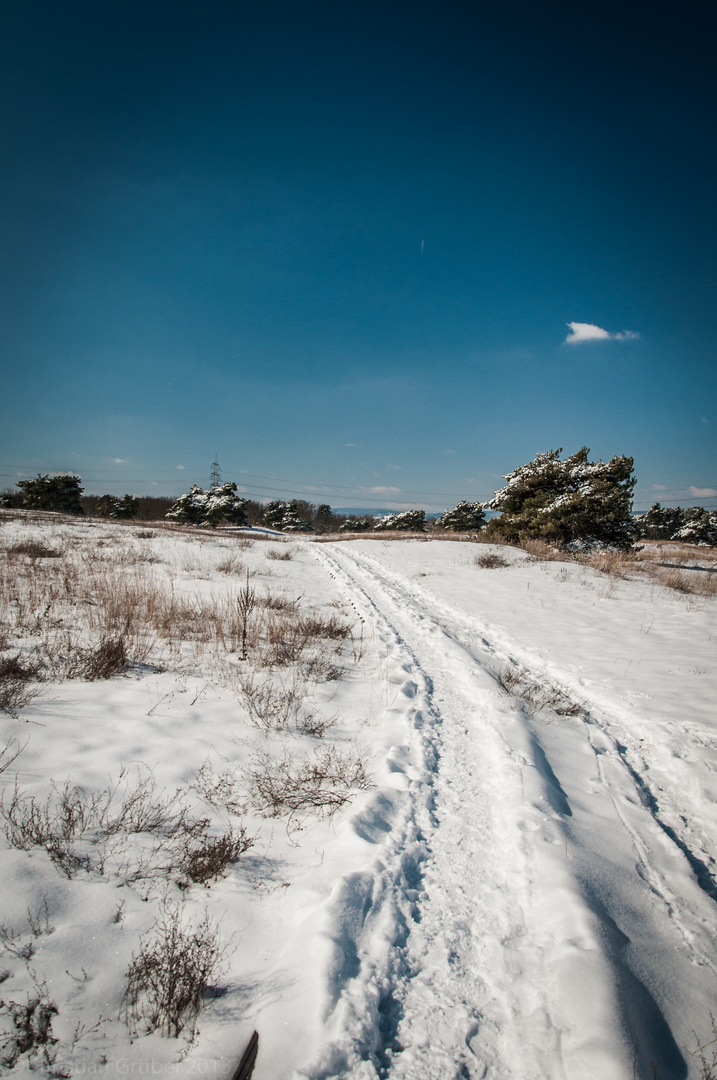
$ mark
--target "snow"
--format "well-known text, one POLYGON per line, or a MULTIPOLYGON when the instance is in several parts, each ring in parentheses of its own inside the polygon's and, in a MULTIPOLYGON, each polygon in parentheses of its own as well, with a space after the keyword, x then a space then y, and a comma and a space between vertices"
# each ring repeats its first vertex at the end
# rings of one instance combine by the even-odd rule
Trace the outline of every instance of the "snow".
MULTIPOLYGON (((466 541, 362 539, 322 544, 258 538, 248 547, 245 533, 154 530, 150 537, 127 525, 35 521, 8 514, 0 531, 5 549, 31 537, 62 550, 71 563, 98 549, 175 597, 233 604, 247 578, 258 594, 300 600, 300 611, 351 623, 351 637, 330 643, 342 678, 303 680, 301 713, 335 720, 322 738, 291 730, 265 731, 252 722, 240 681, 248 674, 289 687, 301 666, 266 667, 250 649, 246 662, 230 641, 188 642, 178 651, 155 641, 144 663, 108 680, 43 682, 41 695, 12 717, 0 713, 1 739, 23 750, 2 776, 5 806, 15 789, 44 800, 67 780, 95 793, 151 775, 158 792, 180 792, 196 817, 209 817, 213 832, 242 824, 256 842, 221 876, 204 884, 183 882, 158 856, 154 873, 132 878, 126 867, 153 843, 147 834, 127 836, 102 866, 65 876, 38 845, 22 851, 3 840, 3 1001, 26 1002, 43 991, 53 1006, 54 1065, 33 1060, 38 1074, 107 1075, 149 1074, 230 1076, 253 1029, 261 1035, 255 1080, 490 1078, 494 1080, 624 1080, 653 1077, 653 1061, 662 1080, 703 1076, 697 1048, 713 1039, 717 954, 717 741, 714 601, 662 588, 646 580, 620 580, 577 564, 535 561, 518 549, 481 547, 466 541), (163 911, 178 909, 189 928, 208 914, 226 948, 224 970, 199 1016, 198 1031, 175 1039, 128 1028, 122 1004, 128 966, 163 911), (327 749, 362 758, 372 782, 334 815, 264 816, 251 793, 251 775, 262 761, 309 761, 327 749), (202 777, 231 787, 234 809, 202 799, 202 777), (553 708, 530 704, 530 688, 558 687, 553 708), (494 549, 510 562, 504 568, 481 569, 474 556, 494 549), (518 679, 509 695, 495 678, 508 670, 518 679), (33 936, 27 916, 48 930, 33 936), (268 552, 291 552, 291 560, 267 558, 268 552)), ((14 607, 4 609, 8 650, 30 656, 37 633, 14 636, 14 607)), ((84 606, 72 608, 79 633, 91 639, 84 606)), ((100 844, 87 833, 77 850, 96 859, 100 844)))

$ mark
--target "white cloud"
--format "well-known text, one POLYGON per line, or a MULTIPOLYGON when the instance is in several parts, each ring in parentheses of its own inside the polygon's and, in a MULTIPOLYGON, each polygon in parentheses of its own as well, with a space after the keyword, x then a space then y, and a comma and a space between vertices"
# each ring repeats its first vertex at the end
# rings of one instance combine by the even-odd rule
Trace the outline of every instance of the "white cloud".
POLYGON ((375 486, 373 487, 365 488, 361 489, 368 491, 372 493, 398 493, 402 490, 400 488, 391 486, 375 486))
POLYGON ((115 463, 127 463, 128 459, 122 459, 117 457, 113 459, 114 464, 115 463))
POLYGON ((701 417, 701 422, 707 424, 709 423, 709 420, 707 418, 703 417, 701 417))
POLYGON ((570 329, 570 334, 566 336, 565 341, 570 344, 579 344, 587 341, 604 340, 636 340, 641 335, 632 331, 625 331, 614 333, 609 332, 593 324, 571 322, 566 324, 570 329))
POLYGON ((185 468, 183 465, 179 464, 176 467, 177 470, 182 470, 183 472, 185 468))
POLYGON ((666 491, 667 489, 665 485, 657 484, 653 484, 652 486, 652 490, 657 492, 658 491, 666 491))
POLYGON ((717 496, 717 490, 710 488, 699 488, 691 485, 688 489, 690 495, 696 498, 708 498, 717 496))

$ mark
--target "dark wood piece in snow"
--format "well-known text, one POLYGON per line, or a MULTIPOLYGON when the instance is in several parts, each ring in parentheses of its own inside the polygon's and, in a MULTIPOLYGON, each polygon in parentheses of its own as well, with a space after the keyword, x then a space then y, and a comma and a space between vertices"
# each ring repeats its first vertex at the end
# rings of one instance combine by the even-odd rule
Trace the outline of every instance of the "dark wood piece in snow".
POLYGON ((258 1033, 255 1029, 249 1041, 239 1064, 231 1079, 232 1080, 248 1080, 252 1075, 258 1052, 258 1046, 259 1038, 258 1033))

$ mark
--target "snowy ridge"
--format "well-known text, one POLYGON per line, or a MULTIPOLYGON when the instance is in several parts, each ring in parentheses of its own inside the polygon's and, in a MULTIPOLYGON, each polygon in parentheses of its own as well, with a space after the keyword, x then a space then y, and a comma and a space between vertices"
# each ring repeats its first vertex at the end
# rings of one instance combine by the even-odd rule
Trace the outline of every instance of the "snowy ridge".
MULTIPOLYGON (((368 1077, 619 1078, 651 1076, 654 1061, 663 1077, 687 1077, 692 1028, 705 1030, 716 977, 711 940, 715 911, 706 877, 700 887, 691 868, 710 859, 692 836, 689 843, 660 818, 661 805, 647 782, 647 763, 609 729, 630 727, 623 714, 608 722, 598 702, 588 701, 585 719, 533 720, 502 695, 490 673, 497 661, 518 660, 537 677, 547 669, 544 661, 497 629, 443 603, 401 573, 391 570, 351 546, 313 552, 346 586, 358 608, 371 606, 411 679, 402 690, 422 750, 421 775, 411 783, 410 806, 393 829, 372 880, 344 881, 333 897, 334 927, 353 926, 351 959, 337 984, 338 1004, 330 1014, 331 1046, 304 1074, 316 1080, 347 1076, 368 1077)), ((569 674, 554 667, 550 674, 570 689, 569 674)), ((333 939, 345 954, 346 934, 340 930, 333 939)))

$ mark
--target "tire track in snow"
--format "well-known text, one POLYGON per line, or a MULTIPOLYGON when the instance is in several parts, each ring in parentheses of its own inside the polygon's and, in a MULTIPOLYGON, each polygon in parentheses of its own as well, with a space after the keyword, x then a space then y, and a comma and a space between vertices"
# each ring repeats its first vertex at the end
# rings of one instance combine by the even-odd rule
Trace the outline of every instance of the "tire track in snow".
MULTIPOLYGON (((534 932, 534 910, 542 902, 533 898, 536 836, 560 853, 564 837, 552 810, 548 819, 534 808, 542 784, 524 754, 507 744, 502 729, 520 721, 486 670, 431 620, 424 617, 353 561, 322 550, 316 556, 346 585, 359 612, 369 607, 405 657, 420 707, 413 716, 428 752, 428 767, 414 790, 411 817, 416 833, 404 822, 377 873, 381 886, 364 881, 362 897, 371 893, 351 970, 338 1004, 333 1041, 323 1060, 307 1073, 311 1078, 388 1076, 397 1078, 474 1077, 575 1080, 575 1064, 584 1056, 584 1015, 554 1016, 565 1008, 551 963, 555 955, 534 932), (423 845, 416 891, 406 888, 402 867, 389 865, 409 838, 423 845), (395 920, 402 927, 396 947, 388 950, 379 924, 395 920), (413 905, 409 919, 395 919, 408 898, 413 905)), ((557 919, 557 939, 574 936, 588 943, 578 948, 581 972, 596 970, 600 984, 608 978, 607 967, 581 911, 573 906, 557 919)), ((624 1049, 619 1039, 617 1052, 591 1035, 591 1062, 603 1061, 615 1077, 627 1077, 617 1062, 624 1049)), ((592 1013, 606 1029, 618 1024, 611 999, 593 1000, 592 1013)), ((348 898, 343 890, 334 900, 340 914, 348 898)), ((334 933, 346 952, 345 933, 334 933)))
MULTIPOLYGON (((566 965, 615 985, 615 1000, 594 1004, 592 1028, 598 1030, 616 1004, 623 1014, 612 1017, 613 1027, 626 1033, 614 1035, 612 1048, 595 1044, 586 1059, 574 1030, 580 1024, 579 1007, 572 1017, 551 1006, 551 981, 543 952, 531 938, 529 908, 540 904, 524 830, 529 826, 555 845, 554 821, 562 814, 566 832, 578 845, 586 839, 573 816, 533 728, 533 755, 526 753, 520 768, 520 753, 498 735, 507 718, 496 705, 496 691, 484 669, 493 660, 515 659, 517 648, 503 633, 493 645, 491 627, 447 607, 418 586, 366 556, 342 550, 319 555, 362 604, 370 604, 405 654, 426 705, 424 741, 434 742, 433 766, 422 779, 431 789, 432 815, 423 835, 422 877, 417 909, 404 921, 402 939, 383 965, 384 993, 378 1005, 380 1035, 373 1052, 358 1051, 370 1075, 417 1079, 432 1076, 552 1077, 652 1075, 648 1050, 654 1050, 666 1077, 686 1076, 684 1062, 658 1005, 639 977, 646 974, 633 946, 607 910, 598 884, 610 858, 594 851, 574 864, 583 898, 603 929, 603 942, 598 950, 589 925, 576 934, 577 948, 594 954, 586 967, 585 956, 570 956, 566 965), (526 805, 541 801, 534 784, 526 786, 527 765, 541 771, 553 812, 516 825, 498 811, 506 786, 512 789, 512 806, 519 787, 526 805), (643 1040, 639 1059, 626 1065, 628 1044, 643 1040), (501 860, 494 859, 498 836, 504 845, 501 860), (612 967, 612 979, 605 979, 605 965, 612 967)), ((708 950, 700 947, 700 918, 685 918, 684 906, 652 865, 652 849, 643 839, 644 820, 630 825, 620 800, 625 798, 624 785, 605 774, 605 761, 630 777, 641 810, 651 810, 624 757, 624 748, 599 728, 603 744, 587 731, 600 786, 636 855, 638 871, 674 920, 694 963, 714 970, 708 950)), ((548 666, 522 650, 522 661, 538 675, 548 666)), ((365 1075, 340 1067, 314 1076, 365 1075)), ((394 874, 393 893, 405 897, 410 893, 394 874)), ((563 686, 571 681, 558 673, 563 686)))
POLYGON ((492 659, 499 663, 519 663, 538 683, 543 676, 559 684, 573 701, 584 705, 591 724, 596 725, 610 742, 615 755, 631 778, 637 795, 658 826, 688 861, 699 885, 710 898, 717 902, 717 860, 711 849, 710 838, 692 832, 691 808, 674 804, 674 793, 654 788, 649 777, 650 770, 640 743, 644 741, 628 734, 630 728, 644 729, 644 723, 625 706, 607 711, 602 701, 576 682, 568 672, 511 638, 501 629, 449 606, 412 581, 397 574, 369 556, 352 552, 351 557, 390 588, 398 588, 427 616, 433 616, 449 636, 476 654, 475 639, 479 634, 482 656, 476 656, 479 662, 492 659), (616 719, 621 730, 614 731, 616 719))

